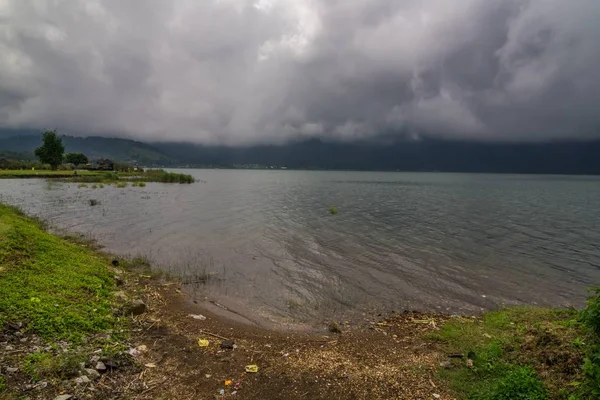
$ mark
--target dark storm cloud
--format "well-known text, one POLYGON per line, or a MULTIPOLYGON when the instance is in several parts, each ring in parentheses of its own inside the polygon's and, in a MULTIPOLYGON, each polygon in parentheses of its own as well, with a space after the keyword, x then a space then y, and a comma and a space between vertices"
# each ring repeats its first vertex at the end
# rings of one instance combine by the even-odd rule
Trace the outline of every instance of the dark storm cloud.
POLYGON ((596 0, 458 0, 204 0, 143 1, 125 0, 0 0, 0 125, 7 127, 57 127, 67 133, 109 133, 152 139, 183 139, 209 143, 280 142, 301 137, 333 137, 345 140, 393 134, 413 137, 426 136, 488 140, 540 140, 600 137, 600 45, 600 3, 596 0))

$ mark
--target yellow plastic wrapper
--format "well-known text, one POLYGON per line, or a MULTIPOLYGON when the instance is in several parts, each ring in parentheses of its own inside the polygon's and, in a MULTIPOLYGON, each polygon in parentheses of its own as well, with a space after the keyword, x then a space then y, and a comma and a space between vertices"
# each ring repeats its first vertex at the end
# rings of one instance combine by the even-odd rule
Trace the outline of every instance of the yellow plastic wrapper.
POLYGON ((209 345, 209 340, 202 339, 198 339, 198 343, 199 347, 208 347, 209 345))
POLYGON ((249 373, 257 373, 258 371, 258 366, 256 365, 248 365, 245 367, 245 371, 249 373))

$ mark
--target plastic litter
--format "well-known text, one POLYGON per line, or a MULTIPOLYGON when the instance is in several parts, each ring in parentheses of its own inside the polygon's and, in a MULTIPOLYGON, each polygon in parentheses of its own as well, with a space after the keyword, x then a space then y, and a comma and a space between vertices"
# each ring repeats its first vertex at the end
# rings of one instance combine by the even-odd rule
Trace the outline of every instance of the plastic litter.
POLYGON ((257 373, 258 371, 258 366, 256 365, 248 365, 245 367, 245 371, 249 373, 257 373))
POLYGON ((225 394, 225 390, 224 389, 220 389, 219 392, 220 395, 224 395, 225 394))
POLYGON ((190 317, 197 320, 204 320, 208 319, 203 315, 199 314, 189 314, 189 318, 190 317))
POLYGON ((199 347, 208 347, 209 345, 209 340, 202 339, 198 339, 198 343, 199 347))
POLYGON ((225 380, 224 384, 225 386, 229 386, 232 385, 232 380, 225 380))

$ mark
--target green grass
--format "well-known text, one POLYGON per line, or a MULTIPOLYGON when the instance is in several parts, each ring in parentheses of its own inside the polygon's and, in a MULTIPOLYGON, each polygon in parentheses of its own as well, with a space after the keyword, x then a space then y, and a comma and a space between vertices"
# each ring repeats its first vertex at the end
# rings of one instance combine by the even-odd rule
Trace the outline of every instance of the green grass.
POLYGON ((145 186, 145 182, 180 183, 194 183, 195 179, 190 175, 185 174, 168 172, 161 169, 125 172, 101 171, 77 170, 77 172, 68 170, 0 170, 0 178, 59 178, 74 182, 105 184, 116 183, 120 182, 124 180, 134 182, 142 183, 143 185, 138 184, 138 186, 145 186))
POLYGON ((330 214, 333 215, 334 215, 338 214, 338 210, 337 207, 331 206, 329 209, 330 214))
POLYGON ((64 339, 76 341, 84 336, 114 328, 118 322, 111 310, 112 293, 115 288, 113 277, 108 268, 108 260, 88 249, 76 245, 44 231, 38 222, 25 216, 16 209, 0 204, 0 326, 7 322, 24 322, 27 331, 36 333, 45 339, 64 339))
POLYGON ((29 377, 35 381, 51 377, 57 377, 61 379, 66 379, 76 377, 80 368, 79 364, 86 361, 85 355, 74 353, 59 353, 58 355, 42 352, 37 352, 26 356, 21 365, 23 370, 29 377))
POLYGON ((583 351, 578 343, 582 330, 577 311, 571 310, 559 310, 528 307, 521 307, 504 310, 488 312, 481 319, 465 318, 456 318, 445 324, 440 331, 430 337, 442 342, 448 354, 461 354, 465 357, 452 359, 452 368, 440 368, 439 373, 441 379, 447 382, 458 398, 489 400, 512 399, 567 399, 574 391, 576 384, 581 378, 581 367, 583 359, 583 351), (466 359, 473 359, 473 367, 466 366, 466 359))

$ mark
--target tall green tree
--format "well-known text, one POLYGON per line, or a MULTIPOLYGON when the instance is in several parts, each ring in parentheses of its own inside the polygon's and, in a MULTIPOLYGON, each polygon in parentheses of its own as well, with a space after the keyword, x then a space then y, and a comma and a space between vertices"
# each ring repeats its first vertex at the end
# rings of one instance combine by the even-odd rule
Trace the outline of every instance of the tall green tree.
POLYGON ((76 166, 83 164, 87 164, 89 161, 87 157, 82 153, 67 153, 65 156, 65 162, 68 163, 74 164, 76 166))
POLYGON ((56 130, 47 130, 43 132, 42 137, 43 144, 35 150, 35 154, 39 159, 43 163, 49 164, 53 171, 57 169, 58 165, 62 164, 64 151, 65 149, 61 139, 57 135, 56 130))

